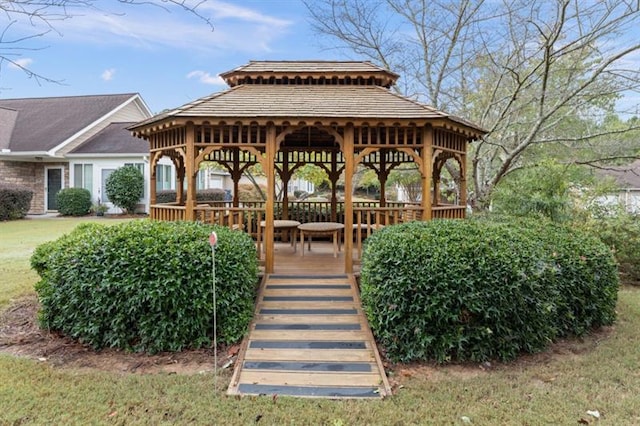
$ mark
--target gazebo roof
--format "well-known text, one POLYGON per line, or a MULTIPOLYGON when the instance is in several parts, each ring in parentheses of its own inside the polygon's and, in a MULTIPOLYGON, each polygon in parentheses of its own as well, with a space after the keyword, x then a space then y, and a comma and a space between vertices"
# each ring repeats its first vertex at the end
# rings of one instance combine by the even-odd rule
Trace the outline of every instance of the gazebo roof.
POLYGON ((400 76, 383 68, 379 67, 368 61, 330 61, 309 60, 305 61, 253 61, 229 71, 219 74, 231 87, 248 82, 260 82, 259 84, 269 84, 269 81, 293 81, 297 78, 303 80, 310 79, 314 80, 323 79, 323 84, 331 84, 332 80, 339 81, 343 84, 346 78, 356 83, 373 79, 379 86, 388 87, 393 85, 400 76))
POLYGON ((418 122, 440 120, 447 121, 452 126, 461 128, 478 136, 485 132, 482 128, 462 118, 448 114, 394 93, 384 88, 373 86, 290 86, 268 85, 242 85, 197 100, 178 108, 156 116, 130 127, 135 132, 141 134, 153 127, 169 125, 176 119, 199 119, 196 121, 223 121, 232 122, 249 119, 257 121, 270 120, 277 122, 285 122, 308 121, 323 118, 345 121, 367 122, 371 126, 377 125, 380 121, 411 121, 418 122))

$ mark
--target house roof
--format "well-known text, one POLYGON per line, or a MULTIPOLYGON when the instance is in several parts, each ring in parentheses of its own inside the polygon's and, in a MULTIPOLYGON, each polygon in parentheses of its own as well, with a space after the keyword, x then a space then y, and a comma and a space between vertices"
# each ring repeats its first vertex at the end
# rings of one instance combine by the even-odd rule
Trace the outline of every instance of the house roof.
POLYGON ((625 166, 620 166, 601 171, 601 175, 612 177, 622 188, 640 188, 640 160, 636 160, 635 162, 625 166))
POLYGON ((17 112, 7 148, 14 152, 42 152, 51 150, 125 103, 138 95, 134 93, 122 94, 61 97, 40 98, 0 99, 0 109, 11 110, 17 112))
POLYGON ((483 133, 480 127, 464 119, 451 115, 397 94, 381 86, 297 85, 253 85, 249 84, 236 86, 225 91, 216 93, 136 124, 132 129, 139 129, 149 124, 176 117, 204 117, 220 119, 245 118, 270 118, 305 119, 323 117, 369 120, 373 121, 381 119, 448 119, 483 133))
POLYGON ((123 122, 119 123, 112 123, 70 152, 70 154, 147 154, 149 150, 148 143, 144 140, 133 136, 127 127, 135 123, 132 122, 123 122))

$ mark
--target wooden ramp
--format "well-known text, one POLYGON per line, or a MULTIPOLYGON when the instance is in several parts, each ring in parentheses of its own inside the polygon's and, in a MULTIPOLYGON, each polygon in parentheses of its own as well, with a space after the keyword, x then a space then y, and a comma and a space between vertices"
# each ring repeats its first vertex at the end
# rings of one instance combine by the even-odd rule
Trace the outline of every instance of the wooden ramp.
POLYGON ((286 275, 272 274, 265 277, 259 293, 255 316, 248 336, 244 342, 228 392, 232 395, 282 395, 321 398, 380 398, 391 393, 367 320, 362 310, 354 278, 349 275, 286 275))

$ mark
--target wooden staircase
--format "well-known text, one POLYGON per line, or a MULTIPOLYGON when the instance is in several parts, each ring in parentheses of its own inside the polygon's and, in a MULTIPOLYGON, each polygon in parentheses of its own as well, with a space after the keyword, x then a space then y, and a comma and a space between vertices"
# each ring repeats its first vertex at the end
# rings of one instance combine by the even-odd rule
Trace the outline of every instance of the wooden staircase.
POLYGON ((244 342, 228 391, 232 395, 284 395, 300 397, 329 398, 380 398, 390 394, 390 388, 367 321, 362 309, 355 279, 350 275, 283 275, 271 274, 264 278, 258 297, 255 316, 248 336, 244 342))

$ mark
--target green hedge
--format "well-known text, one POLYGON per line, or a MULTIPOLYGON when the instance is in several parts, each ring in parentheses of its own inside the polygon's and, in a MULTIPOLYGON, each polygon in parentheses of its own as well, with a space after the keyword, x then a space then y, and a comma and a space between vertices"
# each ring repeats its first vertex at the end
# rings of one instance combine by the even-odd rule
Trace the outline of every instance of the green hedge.
MULTIPOLYGON (((217 201, 225 201, 226 194, 225 190, 217 188, 205 190, 200 190, 196 192, 196 200, 200 202, 217 201)), ((171 203, 176 202, 177 195, 175 190, 163 190, 161 191, 157 191, 156 198, 156 203, 162 204, 165 203, 171 203)))
POLYGON ((30 205, 33 195, 33 191, 24 187, 14 185, 0 184, 0 221, 21 219, 25 217, 30 209, 30 205))
POLYGON ((42 327, 57 331, 97 348, 113 347, 146 352, 171 351, 200 347, 211 342, 213 325, 212 255, 208 240, 211 230, 217 231, 219 242, 215 254, 218 338, 220 342, 233 343, 244 335, 253 313, 255 288, 257 281, 257 262, 254 243, 247 234, 225 228, 185 222, 159 222, 140 220, 112 226, 85 225, 53 242, 38 246, 31 259, 31 264, 41 277, 36 289, 41 304, 40 321, 42 327))
POLYGON ((589 219, 578 224, 577 225, 599 238, 612 249, 619 264, 621 272, 626 276, 628 282, 636 284, 640 281, 640 216, 623 212, 615 212, 610 215, 589 219))
POLYGON ((516 222, 467 221, 414 222, 385 228, 368 238, 362 260, 361 287, 363 305, 377 339, 386 349, 390 358, 397 361, 434 360, 438 362, 457 361, 511 360, 524 352, 532 353, 545 349, 549 343, 558 337, 583 334, 596 327, 613 323, 619 283, 616 265, 610 250, 598 240, 583 233, 548 224, 516 222))
POLYGON ((66 188, 60 190, 57 194, 58 208, 58 212, 63 215, 78 216, 82 216, 88 214, 92 206, 91 195, 87 189, 81 188, 66 188))

